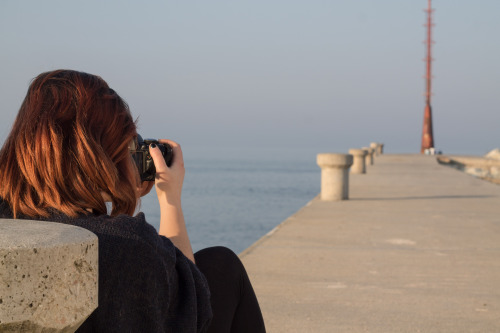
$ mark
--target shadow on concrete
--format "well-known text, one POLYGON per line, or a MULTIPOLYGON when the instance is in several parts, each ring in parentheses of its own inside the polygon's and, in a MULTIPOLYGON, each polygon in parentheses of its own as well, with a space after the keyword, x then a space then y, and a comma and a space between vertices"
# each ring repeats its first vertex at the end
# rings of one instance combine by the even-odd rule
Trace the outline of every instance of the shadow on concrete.
POLYGON ((438 195, 434 196, 419 196, 397 197, 392 197, 360 198, 349 198, 349 200, 356 201, 367 201, 390 200, 417 200, 450 199, 467 199, 494 198, 500 196, 490 195, 438 195))

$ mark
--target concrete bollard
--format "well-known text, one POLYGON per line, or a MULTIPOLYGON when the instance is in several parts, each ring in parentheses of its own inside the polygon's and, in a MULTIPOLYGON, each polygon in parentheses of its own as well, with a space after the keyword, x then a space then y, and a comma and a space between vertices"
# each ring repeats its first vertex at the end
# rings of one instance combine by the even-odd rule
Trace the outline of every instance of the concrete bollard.
POLYGON ((382 155, 383 153, 384 144, 383 143, 379 143, 377 148, 378 150, 379 155, 382 155))
POLYGON ((349 149, 349 154, 353 155, 353 164, 351 168, 351 173, 354 174, 362 174, 366 173, 365 157, 366 153, 367 152, 362 149, 349 149))
POLYGON ((378 146, 379 144, 375 142, 371 142, 370 145, 370 149, 371 147, 374 151, 374 154, 378 156, 379 154, 378 150, 378 146))
POLYGON ((353 162, 353 155, 341 154, 324 153, 317 155, 317 163, 321 169, 321 190, 320 199, 326 201, 333 201, 348 200, 348 188, 349 168, 353 162))
POLYGON ((25 220, 0 219, 0 332, 74 332, 97 307, 98 303, 98 245, 97 236, 85 229, 60 223, 25 220))
POLYGON ((373 158, 374 153, 374 149, 370 147, 363 147, 362 149, 366 151, 365 160, 365 165, 373 165, 374 163, 374 156, 373 158))
POLYGON ((375 149, 374 149, 370 147, 369 150, 370 148, 370 164, 373 165, 375 160, 375 149))
POLYGON ((383 154, 383 150, 384 144, 382 143, 371 142, 370 145, 371 148, 374 148, 375 152, 375 156, 376 154, 377 156, 383 154))

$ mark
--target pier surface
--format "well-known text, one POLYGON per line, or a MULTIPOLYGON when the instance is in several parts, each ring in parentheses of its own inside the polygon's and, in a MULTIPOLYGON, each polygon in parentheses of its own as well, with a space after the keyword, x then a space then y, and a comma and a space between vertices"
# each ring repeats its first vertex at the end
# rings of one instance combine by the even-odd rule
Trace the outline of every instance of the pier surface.
POLYGON ((240 255, 248 271, 261 305, 268 332, 500 332, 500 186, 473 177, 456 170, 437 164, 435 157, 420 155, 382 155, 376 157, 374 165, 368 166, 367 174, 350 175, 350 201, 322 202, 316 198, 240 255))

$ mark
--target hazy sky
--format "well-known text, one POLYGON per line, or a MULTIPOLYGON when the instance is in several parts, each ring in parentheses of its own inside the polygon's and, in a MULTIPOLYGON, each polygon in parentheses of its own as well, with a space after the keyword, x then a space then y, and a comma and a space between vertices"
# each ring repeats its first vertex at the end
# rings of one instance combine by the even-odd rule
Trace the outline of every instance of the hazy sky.
MULTIPOLYGON (((385 142, 387 152, 419 152, 423 117, 424 101, 425 11, 427 0, 265 0, 210 1, 38 0, 0 0, 0 106, 1 110, 0 141, 6 137, 31 79, 41 72, 61 68, 69 68, 100 75, 128 102, 144 136, 169 138, 179 141, 186 150, 213 146, 219 149, 257 147, 264 149, 294 147, 307 152, 341 152, 367 145, 372 141, 385 142)), ((435 10, 433 81, 434 130, 436 147, 447 153, 483 154, 500 145, 500 0, 433 0, 435 10)))

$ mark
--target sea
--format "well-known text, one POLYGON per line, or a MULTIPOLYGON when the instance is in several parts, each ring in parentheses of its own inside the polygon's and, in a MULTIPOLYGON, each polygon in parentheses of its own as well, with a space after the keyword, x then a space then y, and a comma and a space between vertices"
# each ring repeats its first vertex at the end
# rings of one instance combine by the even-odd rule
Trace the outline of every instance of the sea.
MULTIPOLYGON (((226 246, 236 253, 240 253, 297 211, 315 197, 320 192, 320 168, 316 165, 316 154, 290 149, 249 151, 238 149, 215 152, 203 150, 183 150, 186 172, 183 186, 182 205, 188 231, 194 252, 210 246, 226 246)), ((139 210, 145 213, 147 221, 158 230, 160 217, 160 212, 154 188, 148 195, 142 198, 139 210)))

